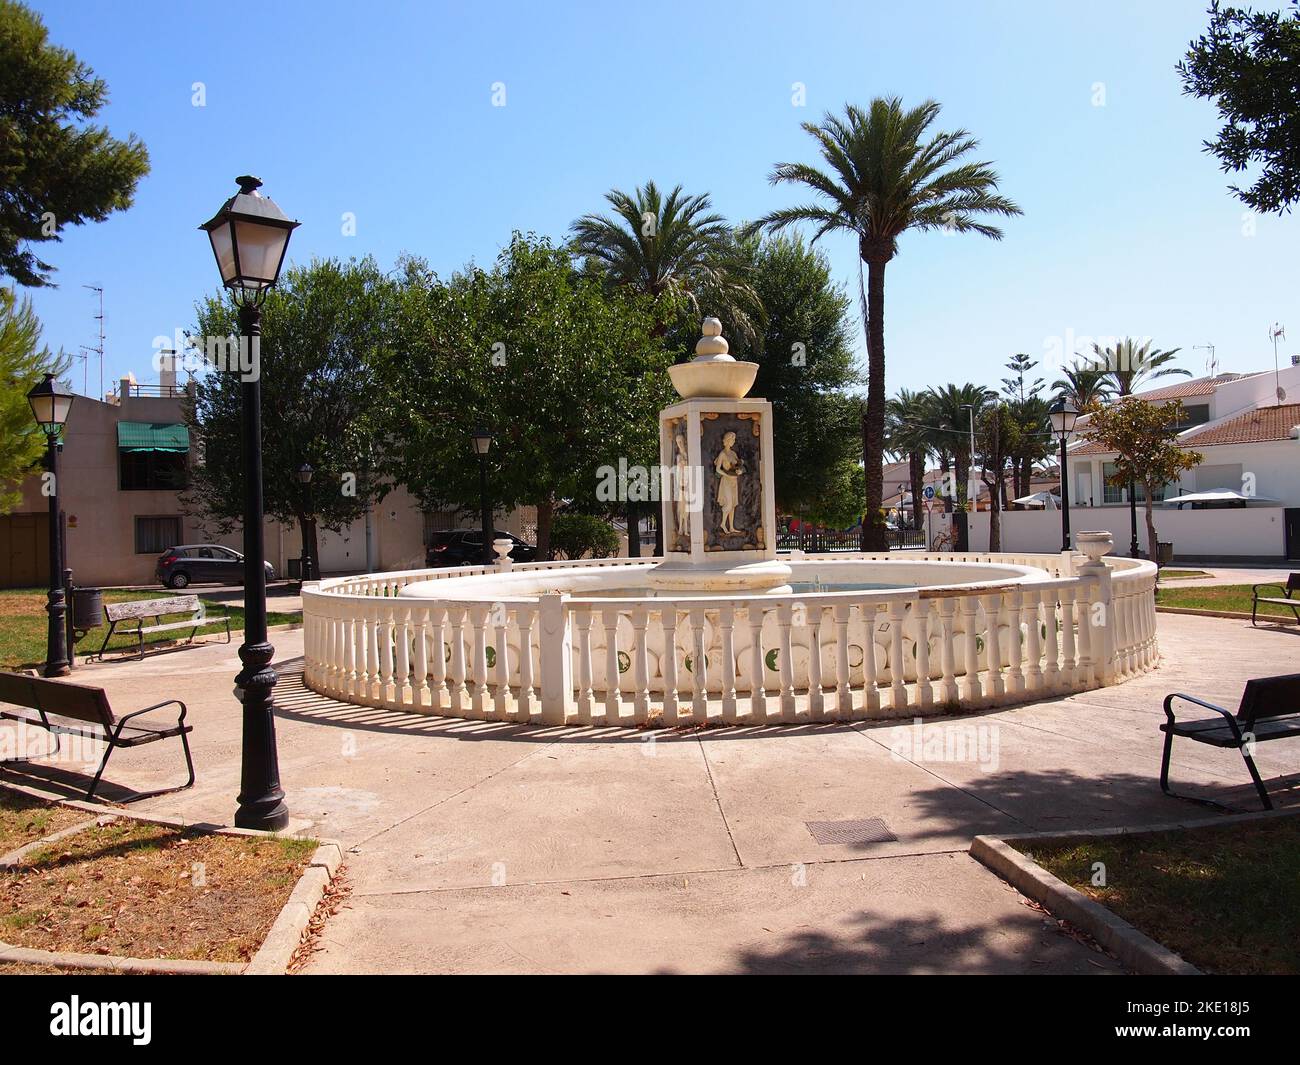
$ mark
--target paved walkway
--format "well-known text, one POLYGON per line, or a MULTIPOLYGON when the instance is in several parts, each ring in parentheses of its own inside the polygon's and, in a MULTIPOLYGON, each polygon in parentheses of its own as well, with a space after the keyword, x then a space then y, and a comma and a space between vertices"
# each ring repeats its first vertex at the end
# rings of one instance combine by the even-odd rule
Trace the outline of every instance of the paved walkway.
POLYGON ((1204 565, 1175 563, 1170 565, 1169 569, 1182 570, 1197 570, 1209 573, 1208 577, 1180 578, 1161 582, 1161 586, 1169 588, 1203 586, 1246 585, 1266 583, 1285 583, 1290 572, 1300 570, 1300 563, 1293 563, 1279 567, 1267 567, 1255 565, 1228 565, 1220 564, 1204 565))
MULTIPOLYGON (((1300 659, 1300 633, 1196 616, 1160 615, 1163 664, 1155 673, 1118 687, 1008 710, 937 720, 971 743, 971 758, 945 762, 894 723, 725 730, 674 736, 623 730, 547 729, 432 719, 350 706, 321 698, 301 686, 301 632, 276 633, 283 673, 279 694, 280 767, 297 827, 341 840, 348 846, 353 899, 329 924, 311 972, 1116 972, 1116 964, 1062 934, 965 852, 975 833, 1150 823, 1209 813, 1158 791, 1160 696, 1187 688, 1234 707, 1246 677, 1276 672, 1300 659), (877 818, 885 820, 898 842, 817 845, 805 821, 877 818)), ((229 690, 238 665, 232 648, 218 644, 81 670, 77 679, 104 685, 122 712, 174 694, 189 704, 199 785, 141 806, 201 820, 229 822, 238 788, 239 713, 229 690)), ((1176 748, 1176 781, 1252 810, 1254 797, 1237 754, 1189 744, 1176 748)), ((179 778, 180 758, 172 744, 115 754, 108 776, 118 784, 142 789, 179 778)), ((1300 804, 1300 744, 1276 743, 1259 749, 1260 771, 1283 791, 1279 802, 1300 804)))

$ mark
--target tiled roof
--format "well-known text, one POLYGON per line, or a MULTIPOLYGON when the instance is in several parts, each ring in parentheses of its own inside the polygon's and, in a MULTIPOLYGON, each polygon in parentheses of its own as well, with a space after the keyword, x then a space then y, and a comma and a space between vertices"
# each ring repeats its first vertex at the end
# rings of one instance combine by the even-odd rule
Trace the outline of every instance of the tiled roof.
MULTIPOLYGON (((1189 430, 1178 442, 1182 446, 1197 448, 1218 445, 1269 442, 1289 439, 1293 427, 1300 424, 1300 403, 1255 408, 1223 421, 1189 430)), ((1093 441, 1086 441, 1070 449, 1070 457, 1076 457, 1112 453, 1111 449, 1093 441)))
POLYGON ((1194 447, 1215 445, 1265 442, 1289 439, 1293 427, 1300 424, 1300 403, 1259 407, 1219 423, 1192 430, 1180 440, 1181 444, 1194 447))
POLYGON ((1217 376, 1188 380, 1175 384, 1138 393, 1136 397, 1146 401, 1163 401, 1177 399, 1212 396, 1220 385, 1241 379, 1254 374, 1244 374, 1226 373, 1217 376))

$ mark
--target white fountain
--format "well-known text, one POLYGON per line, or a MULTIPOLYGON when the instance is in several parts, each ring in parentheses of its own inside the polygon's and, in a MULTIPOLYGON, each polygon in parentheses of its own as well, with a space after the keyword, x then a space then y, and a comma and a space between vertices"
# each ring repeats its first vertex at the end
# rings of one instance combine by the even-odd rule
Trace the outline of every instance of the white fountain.
POLYGON ((773 470, 772 405, 764 399, 745 398, 755 380, 758 364, 733 359, 717 318, 705 318, 694 361, 669 367, 672 382, 682 400, 660 412, 660 460, 671 489, 661 503, 666 559, 647 573, 650 588, 680 592, 790 592, 791 566, 777 560, 773 470))

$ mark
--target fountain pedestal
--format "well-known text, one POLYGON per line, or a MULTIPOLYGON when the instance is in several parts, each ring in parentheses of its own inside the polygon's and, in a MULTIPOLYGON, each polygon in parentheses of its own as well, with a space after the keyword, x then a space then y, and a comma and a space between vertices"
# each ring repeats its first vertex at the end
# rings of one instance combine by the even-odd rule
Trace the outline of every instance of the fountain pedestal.
POLYGON ((758 364, 732 359, 718 319, 708 318, 693 361, 669 368, 681 400, 660 412, 660 463, 668 471, 661 503, 666 559, 647 574, 651 587, 679 591, 759 593, 787 591, 791 568, 777 559, 773 474, 772 405, 765 400, 745 397, 754 380, 758 364))

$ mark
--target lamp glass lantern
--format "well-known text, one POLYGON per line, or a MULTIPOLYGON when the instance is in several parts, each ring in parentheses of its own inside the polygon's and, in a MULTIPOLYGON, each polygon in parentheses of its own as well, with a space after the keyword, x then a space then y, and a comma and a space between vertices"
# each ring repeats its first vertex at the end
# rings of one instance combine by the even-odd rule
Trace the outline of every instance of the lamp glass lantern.
POLYGON ((493 434, 484 428, 479 428, 472 435, 473 446, 475 453, 481 457, 487 455, 493 441, 493 434))
POLYGON ((223 284, 238 296, 257 300, 277 281, 286 254, 291 232, 301 223, 288 218, 273 201, 257 192, 263 183, 256 177, 247 175, 236 178, 240 191, 226 202, 213 218, 199 227, 208 234, 223 284))
POLYGON ((298 468, 297 474, 299 482, 306 486, 311 482, 314 472, 313 468, 309 463, 305 463, 298 468))
POLYGON ((47 434, 54 434, 66 423, 75 394, 64 389, 52 373, 46 373, 43 380, 36 385, 26 394, 36 421, 47 434))
POLYGON ((1049 415, 1054 433, 1059 437, 1066 437, 1073 432, 1079 413, 1072 402, 1062 395, 1052 405, 1049 409, 1049 415))

